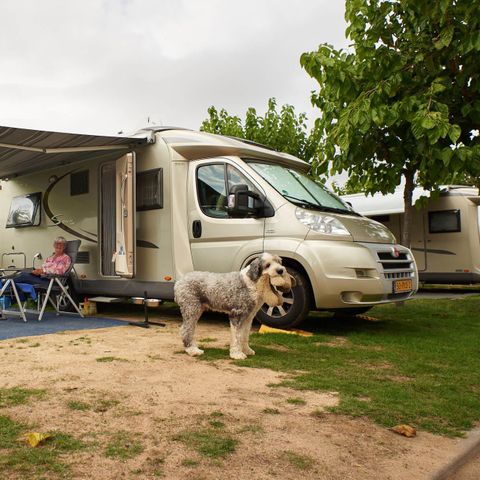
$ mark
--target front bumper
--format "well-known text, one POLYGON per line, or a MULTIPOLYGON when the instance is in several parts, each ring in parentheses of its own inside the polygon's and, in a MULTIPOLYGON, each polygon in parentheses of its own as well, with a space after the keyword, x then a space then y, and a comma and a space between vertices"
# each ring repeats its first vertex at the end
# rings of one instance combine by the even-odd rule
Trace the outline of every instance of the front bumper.
POLYGON ((414 258, 409 249, 400 245, 353 242, 314 242, 304 241, 297 252, 309 262, 310 269, 308 273, 312 284, 317 309, 350 308, 357 306, 370 306, 406 300, 414 296, 418 288, 418 273, 414 258), (394 287, 409 287, 406 291, 394 287))

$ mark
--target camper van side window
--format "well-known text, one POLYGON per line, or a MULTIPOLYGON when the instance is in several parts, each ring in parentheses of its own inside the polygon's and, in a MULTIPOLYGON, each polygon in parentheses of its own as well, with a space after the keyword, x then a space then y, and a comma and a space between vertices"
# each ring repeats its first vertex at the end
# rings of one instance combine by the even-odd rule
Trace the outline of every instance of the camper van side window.
POLYGON ((446 210, 444 211, 434 211, 428 212, 429 220, 429 233, 438 233, 461 232, 461 219, 459 210, 446 210))
POLYGON ((154 169, 141 172, 138 172, 136 176, 136 211, 143 211, 163 208, 163 170, 161 169, 154 169))
POLYGON ((199 166, 197 170, 197 183, 198 199, 201 210, 208 216, 218 218, 229 218, 227 207, 227 185, 229 192, 233 185, 242 184, 247 185, 248 189, 255 192, 260 193, 249 179, 237 169, 228 164, 220 163, 199 166))
POLYGON ((199 205, 203 213, 209 216, 217 218, 228 218, 228 214, 226 208, 227 196, 226 192, 225 171, 225 164, 221 163, 216 164, 202 165, 197 170, 197 188, 199 205))

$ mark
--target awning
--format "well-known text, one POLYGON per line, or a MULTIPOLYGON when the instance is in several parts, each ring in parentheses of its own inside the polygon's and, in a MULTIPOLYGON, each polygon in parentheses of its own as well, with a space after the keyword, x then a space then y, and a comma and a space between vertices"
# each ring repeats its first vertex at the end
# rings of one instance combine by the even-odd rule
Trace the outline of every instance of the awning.
POLYGON ((52 132, 47 131, 5 127, 0 126, 0 179, 3 179, 69 164, 92 158, 104 160, 118 158, 123 152, 132 151, 143 145, 154 142, 154 138, 150 132, 143 132, 138 136, 103 136, 83 134, 52 132))

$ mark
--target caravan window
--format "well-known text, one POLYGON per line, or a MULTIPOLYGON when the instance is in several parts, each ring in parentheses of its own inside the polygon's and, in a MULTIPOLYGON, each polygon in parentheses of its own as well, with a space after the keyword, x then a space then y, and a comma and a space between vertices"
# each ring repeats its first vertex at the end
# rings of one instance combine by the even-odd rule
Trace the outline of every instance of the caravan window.
POLYGON ((461 232, 460 210, 445 210, 443 211, 434 211, 428 212, 429 220, 429 233, 438 233, 461 232))
POLYGON ((136 211, 143 211, 163 208, 163 170, 161 169, 154 169, 141 172, 138 172, 136 176, 136 211))
POLYGON ((41 192, 40 192, 14 197, 11 202, 7 220, 6 228, 14 228, 40 225, 41 219, 41 210, 40 206, 41 202, 41 192))

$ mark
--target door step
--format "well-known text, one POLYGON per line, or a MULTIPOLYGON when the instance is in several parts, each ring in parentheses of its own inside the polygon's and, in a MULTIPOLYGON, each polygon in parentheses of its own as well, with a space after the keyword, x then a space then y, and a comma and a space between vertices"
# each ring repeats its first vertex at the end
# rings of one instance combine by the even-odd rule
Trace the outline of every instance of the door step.
POLYGON ((95 297, 88 297, 89 302, 104 303, 119 303, 125 301, 125 299, 124 298, 110 297, 102 296, 99 296, 95 297))

